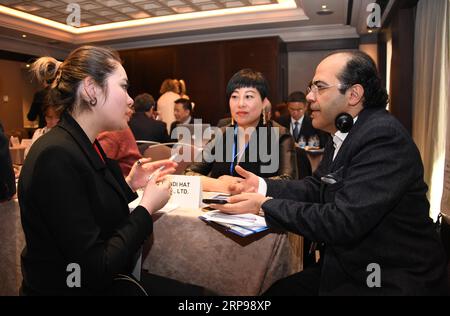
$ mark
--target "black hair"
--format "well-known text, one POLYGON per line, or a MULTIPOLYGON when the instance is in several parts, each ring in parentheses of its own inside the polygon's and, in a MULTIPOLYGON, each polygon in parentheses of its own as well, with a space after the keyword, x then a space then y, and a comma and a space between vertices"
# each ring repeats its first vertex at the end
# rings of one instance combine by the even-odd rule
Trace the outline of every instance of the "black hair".
POLYGON ((226 90, 226 96, 228 101, 235 89, 244 88, 250 88, 248 87, 254 88, 258 91, 261 97, 261 100, 264 100, 268 95, 269 90, 267 81, 261 72, 258 72, 248 68, 239 71, 232 76, 227 85, 226 90))
POLYGON ((151 95, 147 93, 143 93, 135 97, 134 102, 134 108, 136 112, 146 112, 155 107, 155 101, 152 95, 151 95))
POLYGON ((356 84, 360 84, 364 89, 364 96, 363 107, 368 108, 382 107, 384 108, 387 106, 389 99, 386 89, 382 85, 381 79, 377 70, 376 65, 372 58, 364 52, 355 50, 350 50, 348 51, 340 51, 332 53, 330 56, 335 54, 342 53, 349 55, 350 57, 343 69, 337 76, 337 77, 343 86, 340 90, 343 95, 347 89, 356 84))
POLYGON ((305 94, 303 92, 299 91, 293 91, 288 97, 287 103, 288 102, 296 102, 307 103, 305 94))
POLYGON ((185 110, 190 110, 188 111, 192 112, 192 102, 189 100, 185 98, 180 98, 174 101, 175 104, 178 104, 176 103, 182 104, 182 105, 185 110))

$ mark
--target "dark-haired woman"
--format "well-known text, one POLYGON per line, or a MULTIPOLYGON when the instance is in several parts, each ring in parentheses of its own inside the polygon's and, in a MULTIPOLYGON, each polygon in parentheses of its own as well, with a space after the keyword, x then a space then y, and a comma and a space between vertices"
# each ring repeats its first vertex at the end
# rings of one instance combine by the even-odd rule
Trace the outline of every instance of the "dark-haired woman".
POLYGON ((235 167, 238 165, 264 178, 293 179, 297 178, 296 158, 294 148, 294 142, 287 130, 276 123, 266 122, 263 116, 263 109, 267 101, 268 88, 267 81, 261 73, 250 69, 243 69, 236 73, 228 83, 226 91, 233 123, 221 129, 219 134, 206 147, 203 154, 203 161, 192 164, 186 171, 186 175, 201 175, 203 189, 207 191, 230 192, 230 187, 237 183, 241 175, 235 167))
MULTIPOLYGON (((23 274, 22 293, 26 295, 90 295, 113 294, 139 294, 149 289, 149 276, 143 275, 141 287, 131 276, 142 244, 152 233, 153 224, 151 215, 169 200, 170 190, 168 182, 157 183, 165 175, 174 171, 176 164, 168 161, 149 163, 149 159, 141 159, 134 164, 128 176, 124 179, 116 162, 107 158, 96 138, 101 131, 126 129, 133 101, 127 93, 128 79, 117 53, 104 48, 85 46, 73 51, 64 62, 60 63, 49 57, 39 58, 32 67, 38 79, 53 78, 48 94, 49 103, 63 107, 64 112, 58 125, 36 141, 29 153, 22 170, 18 188, 22 223, 26 238, 26 247, 22 254, 22 268, 23 274), (138 207, 130 214, 128 203, 138 197, 135 191, 139 188, 144 188, 144 193, 138 207), (165 167, 164 172, 157 171, 161 166, 165 167), (149 176, 156 171, 154 178, 149 176)), ((160 277, 157 282, 150 285, 150 294, 170 294, 157 288, 166 290, 177 282, 164 283, 160 277)), ((182 287, 181 294, 189 294, 190 287, 182 287)))

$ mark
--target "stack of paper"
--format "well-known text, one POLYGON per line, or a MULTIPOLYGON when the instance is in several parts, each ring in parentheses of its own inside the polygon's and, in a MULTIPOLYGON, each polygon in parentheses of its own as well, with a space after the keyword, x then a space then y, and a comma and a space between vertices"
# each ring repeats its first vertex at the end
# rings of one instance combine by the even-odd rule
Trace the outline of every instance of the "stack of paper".
POLYGON ((223 213, 217 210, 212 211, 208 212, 199 217, 202 219, 209 222, 214 222, 226 227, 227 227, 229 231, 243 237, 259 232, 263 231, 268 229, 264 217, 259 216, 254 214, 246 214, 232 215, 223 213))

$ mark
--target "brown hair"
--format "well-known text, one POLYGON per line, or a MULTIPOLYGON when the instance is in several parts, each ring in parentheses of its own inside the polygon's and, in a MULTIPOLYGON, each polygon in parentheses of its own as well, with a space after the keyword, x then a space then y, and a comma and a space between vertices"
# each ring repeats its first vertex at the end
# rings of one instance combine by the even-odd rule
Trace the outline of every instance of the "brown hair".
POLYGON ((106 48, 90 46, 83 46, 72 51, 65 61, 62 63, 51 57, 41 57, 34 63, 31 70, 40 82, 51 82, 47 96, 47 101, 50 106, 58 106, 69 112, 73 112, 76 106, 79 111, 90 110, 91 105, 79 95, 79 88, 81 81, 87 77, 91 77, 103 90, 106 94, 106 80, 110 74, 114 71, 121 62, 120 58, 117 52, 106 48))
POLYGON ((163 82, 160 89, 160 94, 165 94, 163 93, 170 91, 179 94, 179 85, 178 80, 174 79, 167 79, 163 81, 163 82))

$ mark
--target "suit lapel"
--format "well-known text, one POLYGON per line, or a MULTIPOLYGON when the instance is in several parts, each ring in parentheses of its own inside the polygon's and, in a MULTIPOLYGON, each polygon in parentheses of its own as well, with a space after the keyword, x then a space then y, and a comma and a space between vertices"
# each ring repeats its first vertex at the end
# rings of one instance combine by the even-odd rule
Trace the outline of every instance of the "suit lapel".
POLYGON ((383 109, 364 109, 359 113, 357 121, 347 136, 342 144, 338 153, 331 165, 331 171, 334 171, 342 166, 345 162, 352 158, 348 157, 353 147, 353 143, 357 136, 359 132, 371 115, 377 111, 386 111, 383 109))

